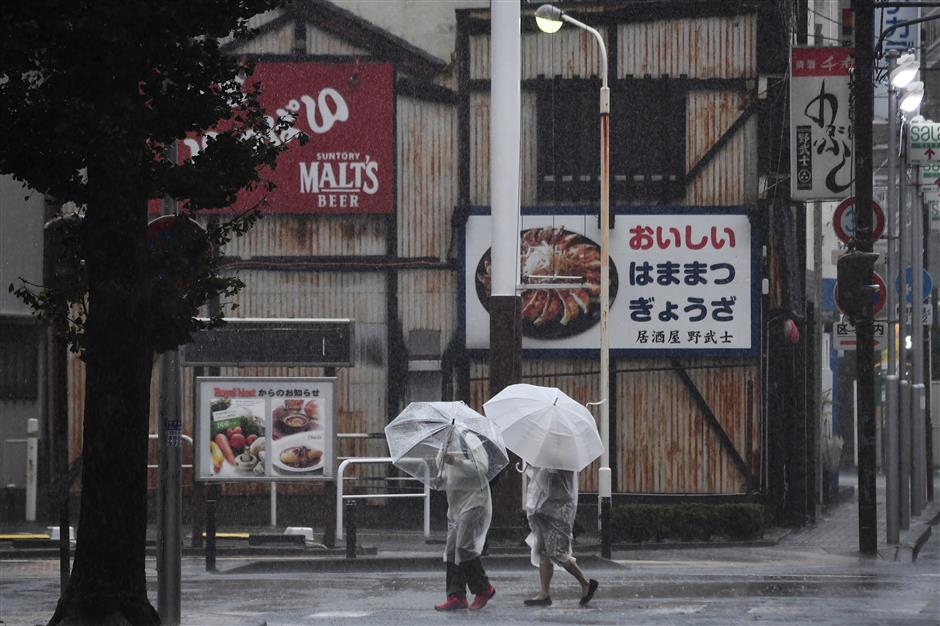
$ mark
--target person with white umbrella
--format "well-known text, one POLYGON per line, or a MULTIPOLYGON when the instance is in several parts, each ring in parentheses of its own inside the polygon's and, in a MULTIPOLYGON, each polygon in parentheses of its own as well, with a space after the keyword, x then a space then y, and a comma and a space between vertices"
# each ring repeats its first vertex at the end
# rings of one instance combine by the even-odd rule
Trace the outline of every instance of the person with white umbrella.
POLYGON ((523 602, 528 606, 551 606, 550 587, 555 565, 564 569, 577 580, 581 588, 580 604, 584 606, 591 601, 599 585, 598 581, 586 577, 572 555, 573 528, 578 504, 578 472, 599 456, 603 448, 593 417, 585 407, 556 388, 518 384, 507 387, 483 405, 484 411, 500 428, 504 444, 527 463, 526 513, 531 532, 526 541, 532 549, 532 563, 539 568, 540 589, 536 596, 523 602))
POLYGON ((528 482, 526 493, 526 513, 531 532, 526 541, 532 549, 532 564, 538 566, 540 587, 536 596, 523 602, 528 606, 551 606, 550 587, 555 564, 564 569, 576 579, 581 587, 580 605, 585 606, 593 597, 600 583, 594 579, 588 579, 578 565, 572 554, 573 527, 577 510, 578 492, 578 473, 570 470, 536 467, 529 465, 525 471, 528 482))

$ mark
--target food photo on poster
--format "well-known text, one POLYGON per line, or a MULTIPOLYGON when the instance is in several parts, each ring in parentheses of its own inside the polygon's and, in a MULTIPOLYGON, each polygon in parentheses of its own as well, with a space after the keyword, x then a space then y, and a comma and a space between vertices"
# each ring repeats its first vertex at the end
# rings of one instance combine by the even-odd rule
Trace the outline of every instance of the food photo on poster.
POLYGON ((316 399, 288 398, 272 408, 272 464, 275 472, 289 474, 323 472, 323 432, 320 426, 319 406, 316 399))
POLYGON ((197 382, 197 410, 196 421, 198 479, 227 482, 318 479, 332 479, 335 457, 335 378, 250 378, 198 377, 197 382))
POLYGON ((213 474, 220 476, 231 476, 236 477, 241 473, 251 472, 256 475, 265 475, 266 454, 265 404, 262 399, 218 397, 213 399, 210 405, 211 416, 210 437, 208 444, 213 474))
MULTIPOLYGON (((537 338, 560 338, 580 334, 600 321, 600 275, 601 267, 600 245, 582 234, 565 229, 548 226, 523 230, 520 234, 520 261, 522 284, 532 286, 520 292, 523 336, 537 338), (581 283, 579 287, 553 288, 542 285, 548 283, 581 283)), ((476 264, 475 281, 476 294, 481 304, 488 312, 491 280, 491 250, 487 249, 476 264)), ((615 300, 618 286, 617 268, 610 264, 611 301, 615 300)))

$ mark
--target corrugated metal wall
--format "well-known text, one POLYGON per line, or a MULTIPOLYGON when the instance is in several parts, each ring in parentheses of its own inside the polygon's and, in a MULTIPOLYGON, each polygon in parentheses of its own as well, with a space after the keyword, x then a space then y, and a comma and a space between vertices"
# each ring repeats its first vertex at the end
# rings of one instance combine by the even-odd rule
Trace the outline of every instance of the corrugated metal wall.
MULTIPOLYGON (((577 401, 583 403, 597 401, 601 397, 599 391, 599 365, 596 360, 584 359, 527 359, 523 361, 522 382, 536 385, 556 387, 577 401)), ((485 361, 475 360, 471 363, 470 376, 471 406, 482 413, 482 404, 490 398, 488 365, 485 361)), ((599 460, 586 467, 580 474, 580 491, 597 491, 597 472, 599 460)))
MULTIPOLYGON (((748 174, 747 164, 756 160, 756 119, 752 118, 731 139, 688 186, 685 203, 689 205, 715 206, 720 205, 739 205, 756 196, 756 179, 748 174)), ((690 170, 722 135, 740 116, 747 98, 745 93, 725 91, 692 91, 687 98, 686 118, 688 127, 686 147, 686 171, 690 170)))
POLYGON ((306 50, 307 54, 316 55, 328 55, 349 56, 353 55, 368 56, 369 53, 361 48, 355 46, 338 37, 317 28, 315 24, 306 24, 306 50))
POLYGON ((667 76, 676 77, 686 75, 691 78, 747 78, 756 76, 756 14, 738 16, 654 21, 620 25, 617 31, 618 45, 618 57, 616 65, 618 77, 667 76))
POLYGON ((238 53, 247 54, 289 54, 293 52, 294 38, 293 22, 288 22, 267 32, 261 34, 238 48, 238 53))
MULTIPOLYGON (((746 478, 736 466, 706 422, 704 415, 668 362, 663 360, 618 361, 616 383, 619 392, 617 446, 620 451, 617 481, 623 491, 642 493, 696 494, 739 493, 746 491, 746 478)), ((760 447, 759 368, 751 365, 740 365, 740 361, 725 359, 683 359, 682 363, 743 459, 749 461, 752 475, 758 472, 760 447), (748 397, 749 382, 753 391, 748 397)))
POLYGON ((396 117, 398 184, 397 194, 398 254, 403 257, 429 257, 444 259, 453 254, 453 233, 450 227, 452 213, 458 201, 457 170, 457 108, 451 104, 423 101, 408 97, 400 97, 397 102, 396 117))
POLYGON ((348 216, 265 214, 245 236, 234 239, 226 247, 225 252, 227 256, 246 258, 261 256, 340 256, 381 255, 386 254, 385 223, 373 216, 348 216))
MULTIPOLYGON (((668 363, 657 359, 622 359, 615 361, 616 414, 612 414, 611 437, 617 439, 615 489, 624 493, 723 494, 745 492, 747 480, 705 422, 705 417, 668 363)), ((621 24, 616 30, 618 58, 611 61, 612 77, 653 75, 699 79, 752 79, 756 77, 756 19, 755 15, 621 24)), ((738 451, 756 474, 760 463, 759 366, 729 359, 692 358, 681 361, 738 451), (752 388, 749 404, 743 394, 752 388)), ((745 204, 756 197, 756 120, 751 119, 718 153, 689 186, 684 204, 706 206, 745 204)), ((523 35, 522 78, 554 77, 585 78, 598 74, 597 47, 591 35, 573 29, 563 29, 551 36, 535 33, 523 35)), ((690 90, 686 102, 686 171, 693 167, 740 115, 748 95, 740 91, 710 87, 690 90)), ((524 382, 556 386, 583 402, 597 399, 598 363, 579 359, 525 360, 524 382)), ((489 93, 476 91, 469 94, 470 154, 470 204, 489 205, 489 93)), ((523 91, 521 175, 522 206, 541 204, 536 195, 536 93, 523 91)), ((489 36, 470 36, 470 79, 489 79, 489 36)), ((479 408, 488 396, 487 363, 476 361, 471 366, 471 393, 474 406, 479 408)), ((596 463, 581 473, 581 489, 596 490, 596 463)))

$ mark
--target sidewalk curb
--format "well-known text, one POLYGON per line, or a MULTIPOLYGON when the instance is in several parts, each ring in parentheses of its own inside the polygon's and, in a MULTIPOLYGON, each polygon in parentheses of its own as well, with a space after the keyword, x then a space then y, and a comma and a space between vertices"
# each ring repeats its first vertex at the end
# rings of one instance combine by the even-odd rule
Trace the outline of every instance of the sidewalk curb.
MULTIPOLYGON (((320 573, 373 571, 379 565, 383 571, 391 572, 428 571, 443 570, 444 564, 441 556, 385 556, 381 556, 350 559, 260 559, 244 564, 217 571, 218 575, 264 573, 320 573)), ((484 565, 487 570, 515 570, 533 568, 529 556, 490 556, 484 558, 484 565)), ((593 555, 576 555, 579 565, 589 570, 623 569, 623 566, 613 561, 593 555)))
POLYGON ((920 552, 932 535, 932 527, 940 522, 940 505, 930 507, 933 511, 923 511, 932 516, 928 519, 919 521, 913 524, 904 534, 896 546, 887 546, 888 550, 894 550, 894 554, 890 556, 879 551, 879 556, 890 561, 910 563, 917 560, 920 552))

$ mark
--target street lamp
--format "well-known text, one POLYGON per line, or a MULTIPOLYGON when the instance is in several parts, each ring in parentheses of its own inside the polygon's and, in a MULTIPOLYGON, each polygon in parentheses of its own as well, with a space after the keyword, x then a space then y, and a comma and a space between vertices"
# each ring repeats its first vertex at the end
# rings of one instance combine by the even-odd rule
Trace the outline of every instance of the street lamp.
POLYGON ((918 109, 924 96, 924 83, 921 81, 912 81, 902 91, 902 97, 899 106, 901 110, 906 113, 912 112, 918 109))
POLYGON ((600 348, 600 427, 603 448, 598 478, 598 487, 601 529, 601 550, 603 558, 611 558, 610 517, 611 495, 611 476, 609 452, 609 338, 608 329, 609 307, 609 133, 610 99, 608 83, 608 63, 606 46, 600 33, 595 29, 571 17, 556 7, 546 4, 539 7, 535 14, 537 26, 546 33, 556 33, 565 22, 590 33, 595 39, 600 49, 601 76, 600 101, 600 210, 601 261, 600 292, 601 301, 600 322, 601 343, 600 348))
POLYGON ((919 69, 919 65, 915 55, 909 53, 898 56, 894 68, 890 70, 890 80, 893 87, 900 89, 905 87, 914 80, 919 69))

